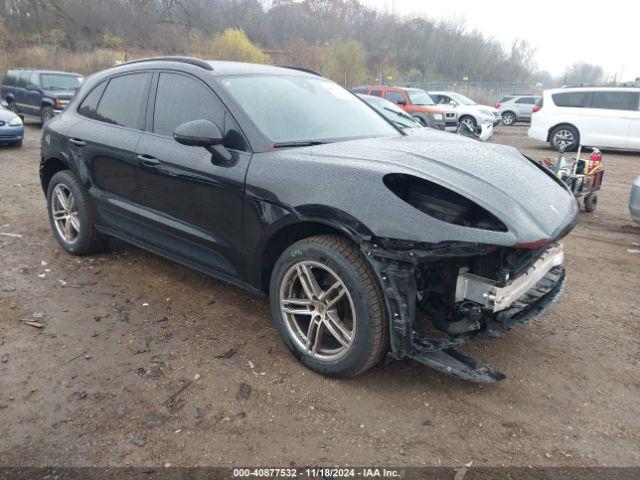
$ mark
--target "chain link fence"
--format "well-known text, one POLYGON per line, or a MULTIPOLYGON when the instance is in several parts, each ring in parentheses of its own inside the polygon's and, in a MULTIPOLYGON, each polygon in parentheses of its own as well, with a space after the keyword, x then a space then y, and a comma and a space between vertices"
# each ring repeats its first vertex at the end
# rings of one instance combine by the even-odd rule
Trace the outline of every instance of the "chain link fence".
POLYGON ((542 85, 534 82, 511 82, 469 81, 419 81, 417 82, 404 82, 402 86, 418 88, 428 91, 454 91, 467 96, 479 103, 494 105, 502 96, 512 94, 525 94, 540 95, 543 90, 542 85))

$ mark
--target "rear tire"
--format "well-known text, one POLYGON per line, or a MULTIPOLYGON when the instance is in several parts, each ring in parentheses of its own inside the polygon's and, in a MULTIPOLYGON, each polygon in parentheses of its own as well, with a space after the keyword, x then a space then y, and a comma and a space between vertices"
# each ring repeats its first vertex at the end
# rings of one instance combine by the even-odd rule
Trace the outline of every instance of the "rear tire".
POLYGON ((95 214, 89 195, 77 178, 70 170, 64 170, 55 174, 50 181, 47 191, 47 200, 49 219, 55 237, 64 250, 74 255, 83 255, 97 252, 104 249, 108 244, 108 238, 98 233, 95 224, 95 214))
POLYGON ((516 122, 516 117, 514 116, 516 115, 511 112, 506 112, 502 114, 502 121, 503 125, 507 126, 511 126, 512 125, 516 122))
POLYGON ((19 141, 13 142, 12 145, 13 146, 17 148, 18 148, 22 147, 23 143, 23 141, 21 140, 19 141))
POLYGON ((288 247, 277 260, 272 273, 270 285, 270 301, 272 316, 284 342, 298 360, 308 368, 324 375, 341 378, 354 377, 378 363, 388 348, 388 328, 385 305, 375 274, 357 246, 345 237, 338 235, 322 235, 305 239, 288 247))
POLYGON ((579 145, 579 133, 576 128, 570 125, 562 125, 553 129, 549 137, 550 144, 553 149, 559 151, 563 146, 566 152, 576 151, 579 145))
POLYGON ((584 207, 586 212, 590 213, 596 210, 598 202, 598 199, 596 194, 590 194, 584 198, 584 207))
POLYGON ((15 101, 11 101, 13 102, 9 103, 8 108, 9 110, 17 115, 19 115, 19 113, 16 103, 15 105, 15 101))

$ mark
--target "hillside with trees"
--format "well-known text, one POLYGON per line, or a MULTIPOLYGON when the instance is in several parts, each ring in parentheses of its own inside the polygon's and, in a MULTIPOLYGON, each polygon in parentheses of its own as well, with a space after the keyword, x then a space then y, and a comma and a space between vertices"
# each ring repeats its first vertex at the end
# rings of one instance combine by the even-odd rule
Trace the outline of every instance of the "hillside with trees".
POLYGON ((397 80, 457 80, 466 76, 480 81, 526 81, 535 70, 534 51, 526 41, 516 41, 507 49, 495 40, 465 26, 464 22, 438 21, 426 18, 398 18, 365 7, 357 0, 275 0, 268 9, 259 0, 0 0, 0 72, 9 66, 24 65, 73 70, 88 73, 128 59, 149 55, 195 55, 209 59, 226 59, 300 66, 317 70, 348 86, 382 77, 397 80))

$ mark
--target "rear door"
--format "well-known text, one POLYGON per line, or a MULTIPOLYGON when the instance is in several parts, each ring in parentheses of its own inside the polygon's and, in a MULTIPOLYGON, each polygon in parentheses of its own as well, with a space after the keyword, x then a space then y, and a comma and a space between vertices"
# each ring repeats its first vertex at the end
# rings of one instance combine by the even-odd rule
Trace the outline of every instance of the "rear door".
POLYGON ((627 148, 636 150, 640 150, 640 93, 637 93, 638 102, 636 106, 635 110, 630 110, 628 113, 630 123, 629 130, 629 135, 627 141, 627 148))
POLYGON ((95 198, 101 225, 140 239, 145 238, 138 225, 140 194, 136 179, 138 162, 136 150, 145 122, 148 93, 152 74, 148 72, 137 72, 113 77, 96 86, 85 98, 78 109, 78 114, 87 119, 77 123, 72 130, 75 137, 68 139, 69 149, 90 180, 89 192, 95 198))
POLYGON ((529 96, 527 97, 522 97, 518 99, 514 102, 517 110, 518 120, 530 120, 536 101, 536 97, 529 96))
POLYGON ((27 79, 26 88, 24 96, 24 105, 25 112, 34 115, 39 115, 42 99, 42 95, 40 89, 40 77, 38 73, 32 72, 27 79))
POLYGON ((582 116, 582 125, 581 134, 583 138, 583 145, 598 147, 627 148, 630 130, 631 118, 638 105, 638 94, 630 91, 596 90, 592 92, 590 107, 585 109, 582 116))
POLYGON ((16 105, 21 113, 31 113, 28 108, 26 101, 26 89, 27 81, 30 75, 30 71, 18 71, 18 75, 17 84, 14 91, 14 100, 16 105))
POLYGON ((155 74, 147 130, 143 135, 137 149, 139 164, 139 186, 142 220, 147 231, 147 239, 155 245, 182 258, 233 277, 238 277, 245 262, 241 255, 244 183, 251 156, 246 142, 236 123, 212 89, 200 79, 184 73, 162 71, 155 74), (214 165, 211 154, 206 148, 183 146, 174 140, 173 133, 176 127, 186 122, 205 119, 217 124, 225 136, 224 146, 231 152, 234 161, 228 166, 214 165))

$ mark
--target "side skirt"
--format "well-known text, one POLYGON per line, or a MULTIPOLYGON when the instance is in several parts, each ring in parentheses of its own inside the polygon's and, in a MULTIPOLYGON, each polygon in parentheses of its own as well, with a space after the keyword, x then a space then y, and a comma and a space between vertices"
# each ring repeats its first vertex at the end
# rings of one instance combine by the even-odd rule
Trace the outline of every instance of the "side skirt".
POLYGON ((210 268, 202 266, 196 262, 186 259, 177 255, 171 254, 145 242, 138 240, 106 227, 96 227, 99 232, 123 241, 184 266, 197 271, 211 277, 240 288, 247 291, 252 294, 257 296, 266 297, 265 293, 252 285, 237 278, 210 268))

